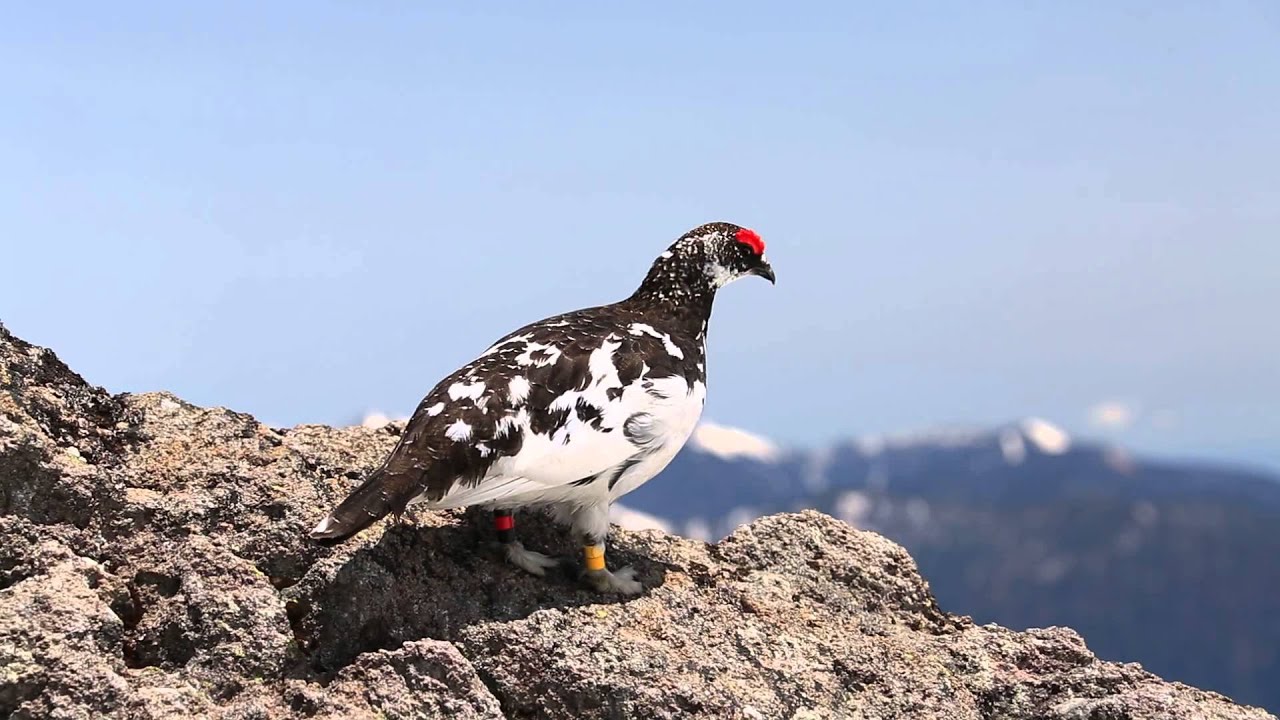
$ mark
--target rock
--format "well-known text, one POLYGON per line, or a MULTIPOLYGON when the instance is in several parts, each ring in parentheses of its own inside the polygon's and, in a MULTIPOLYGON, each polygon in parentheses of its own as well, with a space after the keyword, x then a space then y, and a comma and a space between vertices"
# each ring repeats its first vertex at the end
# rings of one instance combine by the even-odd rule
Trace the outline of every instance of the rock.
POLYGON ((429 716, 455 718, 503 718, 500 704, 487 690, 473 666, 452 643, 432 640, 419 640, 406 643, 396 650, 364 653, 338 673, 321 703, 317 714, 337 718, 346 718, 350 708, 364 702, 383 714, 394 717, 429 716))
MULTIPOLYGON (((655 531, 615 533, 610 561, 634 566, 647 590, 637 598, 602 597, 581 588, 572 572, 536 580, 501 562, 482 512, 419 513, 380 524, 348 543, 328 550, 307 542, 304 534, 396 441, 400 423, 378 428, 269 428, 238 412, 195 407, 165 393, 114 396, 87 384, 48 352, 15 339, 0 325, 0 716, 23 718, 315 717, 602 718, 1271 718, 1213 693, 1163 681, 1137 666, 1098 661, 1075 632, 1061 628, 1015 632, 947 614, 937 603, 907 552, 885 539, 814 512, 765 517, 712 546, 655 531)), ((521 515, 519 529, 526 544, 555 552, 572 549, 564 532, 535 516, 521 515)))
POLYGON ((41 574, 20 581, 0 594, 0 711, 18 717, 88 717, 92 708, 119 705, 131 690, 123 677, 122 647, 123 623, 109 606, 103 590, 114 582, 95 562, 77 557, 57 563, 41 574))

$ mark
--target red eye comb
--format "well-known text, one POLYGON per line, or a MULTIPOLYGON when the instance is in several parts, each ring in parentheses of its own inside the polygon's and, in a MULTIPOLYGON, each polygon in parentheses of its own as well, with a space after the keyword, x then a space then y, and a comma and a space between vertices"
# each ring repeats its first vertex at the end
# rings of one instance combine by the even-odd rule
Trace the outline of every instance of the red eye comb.
POLYGON ((757 232, 749 229, 743 228, 738 230, 735 236, 736 240, 748 246, 755 254, 760 255, 764 253, 765 248, 765 244, 757 232))

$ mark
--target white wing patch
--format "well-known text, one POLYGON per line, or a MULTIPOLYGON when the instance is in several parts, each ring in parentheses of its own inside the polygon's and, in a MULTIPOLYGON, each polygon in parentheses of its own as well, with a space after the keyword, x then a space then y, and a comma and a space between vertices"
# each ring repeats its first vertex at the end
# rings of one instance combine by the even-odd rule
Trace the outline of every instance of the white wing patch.
POLYGON ((511 379, 509 385, 509 401, 512 406, 516 407, 524 403, 528 396, 531 386, 527 378, 523 376, 516 376, 511 379))
POLYGON ((465 398, 469 398, 475 403, 484 392, 486 387, 485 382, 467 383, 463 383, 459 382, 451 385, 448 390, 449 397, 453 400, 459 400, 465 398))
POLYGON ((562 351, 553 345, 544 344, 530 341, 520 355, 516 357, 516 361, 519 365, 526 366, 544 367, 556 363, 562 351), (532 357, 535 352, 542 352, 543 356, 537 360, 532 357))
POLYGON ((661 340, 667 352, 672 356, 679 359, 684 359, 684 352, 674 343, 669 334, 661 333, 650 325, 643 323, 633 323, 629 330, 630 334, 636 336, 647 335, 661 340))
POLYGON ((472 431, 471 425, 462 420, 457 420, 447 428, 445 433, 446 437, 457 442, 464 442, 470 439, 472 431))
POLYGON ((445 407, 445 403, 439 402, 427 409, 427 415, 431 417, 437 416, 443 411, 445 407))
POLYGON ((509 433, 517 429, 528 425, 528 415, 526 410, 522 409, 515 415, 506 415, 499 419, 496 425, 495 434, 501 436, 509 433))
POLYGON ((592 352, 588 360, 588 366, 590 374, 594 381, 591 385, 598 386, 605 385, 616 388, 621 386, 616 367, 613 362, 613 356, 622 345, 611 333, 604 341, 601 347, 592 352))

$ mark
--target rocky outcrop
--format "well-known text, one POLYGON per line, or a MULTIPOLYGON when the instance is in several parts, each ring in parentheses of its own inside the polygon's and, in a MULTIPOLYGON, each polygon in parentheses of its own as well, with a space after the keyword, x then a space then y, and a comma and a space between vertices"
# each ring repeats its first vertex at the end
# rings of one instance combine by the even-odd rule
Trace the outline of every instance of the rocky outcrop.
MULTIPOLYGON (((1158 679, 1137 666, 1099 662, 1076 633, 1060 627, 1021 633, 970 622, 940 609, 907 552, 889 541, 813 512, 762 518, 713 546, 652 531, 615 533, 610 561, 635 565, 647 590, 637 598, 603 598, 579 587, 571 572, 541 581, 501 563, 480 513, 422 513, 380 525, 334 550, 311 545, 304 532, 391 447, 400 428, 270 428, 231 410, 197 408, 165 393, 114 396, 87 384, 49 352, 15 339, 0 326, 0 715, 21 718, 304 717, 617 718, 1266 718, 1265 712, 1238 706, 1218 695, 1158 679)), ((528 545, 569 549, 568 538, 537 518, 524 518, 519 528, 528 545)))

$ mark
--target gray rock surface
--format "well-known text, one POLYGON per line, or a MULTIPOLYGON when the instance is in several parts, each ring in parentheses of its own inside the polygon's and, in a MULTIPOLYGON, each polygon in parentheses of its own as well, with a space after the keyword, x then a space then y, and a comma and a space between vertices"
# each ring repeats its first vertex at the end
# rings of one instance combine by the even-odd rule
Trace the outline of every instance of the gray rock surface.
MULTIPOLYGON (((1271 716, 1218 695, 1163 681, 1134 665, 1101 662, 1074 631, 1058 627, 1019 633, 950 615, 940 609, 907 552, 890 541, 812 512, 763 518, 713 546, 659 533, 615 533, 610 562, 635 565, 647 589, 638 599, 602 598, 579 587, 571 571, 541 581, 501 563, 482 513, 422 513, 380 525, 334 550, 309 544, 304 533, 390 448, 400 428, 269 428, 238 412, 194 407, 166 393, 113 396, 82 381, 49 351, 20 342, 0 326, 0 716, 19 718, 346 718, 1263 718, 1271 716)), ((560 553, 571 546, 563 533, 536 517, 520 516, 519 530, 527 545, 560 553)))

